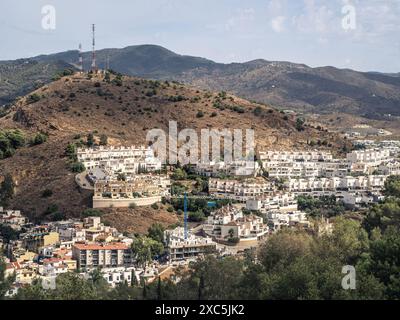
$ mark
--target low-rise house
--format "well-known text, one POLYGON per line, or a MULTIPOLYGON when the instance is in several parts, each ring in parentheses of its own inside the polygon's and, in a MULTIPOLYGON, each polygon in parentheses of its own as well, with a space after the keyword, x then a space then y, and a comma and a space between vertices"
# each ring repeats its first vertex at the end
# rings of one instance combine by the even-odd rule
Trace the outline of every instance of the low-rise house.
POLYGON ((308 227, 310 224, 307 218, 307 214, 304 212, 296 210, 296 211, 283 212, 278 210, 274 210, 267 213, 267 223, 271 231, 275 231, 279 230, 283 227, 293 227, 295 226, 308 227))
POLYGON ((63 259, 55 258, 48 258, 43 260, 41 265, 39 265, 38 272, 40 275, 45 276, 53 276, 51 275, 57 276, 63 273, 66 273, 70 271, 69 267, 66 263, 65 264, 63 259))
POLYGON ((376 203, 383 200, 384 196, 379 192, 344 192, 343 191, 341 200, 347 205, 351 207, 357 208, 360 207, 365 207, 370 204, 376 203))
POLYGON ((236 239, 239 241, 254 241, 262 239, 269 231, 268 227, 264 223, 263 218, 252 214, 250 214, 237 219, 236 220, 224 225, 221 225, 221 230, 220 239, 227 240, 236 239))
POLYGON ((28 222, 27 218, 22 215, 20 211, 12 210, 4 210, 3 207, 0 207, 0 224, 8 225, 9 226, 15 230, 21 230, 22 227, 28 222))
MULTIPOLYGON (((130 267, 128 268, 112 268, 102 269, 101 272, 103 276, 103 277, 112 288, 116 287, 117 285, 122 283, 126 283, 129 285, 131 285, 134 276, 135 278, 136 276, 134 267, 130 267)), ((138 278, 137 277, 136 280, 138 284, 139 282, 138 278)))
POLYGON ((296 211, 298 207, 296 195, 289 193, 278 193, 271 196, 265 198, 257 199, 250 199, 246 201, 246 209, 252 211, 260 211, 261 213, 265 213, 271 210, 290 211, 296 211))
POLYGON ((23 242, 23 245, 27 250, 39 253, 40 248, 44 247, 49 246, 55 245, 59 243, 59 232, 51 232, 47 226, 39 226, 34 228, 28 232, 20 236, 23 242))

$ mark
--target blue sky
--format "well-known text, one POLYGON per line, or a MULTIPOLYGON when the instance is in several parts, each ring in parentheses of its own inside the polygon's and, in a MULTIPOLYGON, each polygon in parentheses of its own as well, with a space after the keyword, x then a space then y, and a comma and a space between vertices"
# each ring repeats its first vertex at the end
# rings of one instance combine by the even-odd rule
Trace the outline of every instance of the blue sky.
POLYGON ((400 72, 400 0, 209 0, 112 0, 0 0, 0 60, 12 59, 62 51, 77 48, 79 43, 83 44, 84 50, 90 50, 91 38, 90 27, 92 22, 97 24, 97 48, 116 47, 141 44, 158 44, 178 53, 205 57, 218 62, 242 62, 260 58, 268 60, 280 60, 303 63, 313 66, 331 65, 342 68, 349 68, 365 71, 400 72), (56 30, 46 30, 42 28, 42 7, 46 5, 52 5, 56 10, 56 30), (343 6, 350 6, 355 10, 355 29, 345 30, 341 24, 348 11, 342 13, 343 6))

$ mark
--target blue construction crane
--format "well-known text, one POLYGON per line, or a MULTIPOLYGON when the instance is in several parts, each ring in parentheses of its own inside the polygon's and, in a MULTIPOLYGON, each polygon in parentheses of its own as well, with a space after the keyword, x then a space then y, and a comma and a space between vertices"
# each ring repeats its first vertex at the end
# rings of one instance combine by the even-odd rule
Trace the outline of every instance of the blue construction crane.
POLYGON ((187 222, 188 218, 187 209, 187 194, 185 191, 184 198, 184 235, 185 241, 188 237, 188 231, 187 222))

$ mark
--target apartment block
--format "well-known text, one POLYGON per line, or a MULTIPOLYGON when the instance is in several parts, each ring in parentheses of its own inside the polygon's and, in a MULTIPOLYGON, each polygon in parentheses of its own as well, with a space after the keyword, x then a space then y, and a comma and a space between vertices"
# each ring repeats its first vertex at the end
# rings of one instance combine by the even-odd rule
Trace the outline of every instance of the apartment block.
POLYGON ((72 249, 72 258, 77 261, 77 267, 84 270, 96 268, 104 268, 127 267, 132 265, 132 258, 131 249, 126 245, 122 243, 113 243, 107 244, 95 243, 91 244, 83 243, 75 243, 72 249))
POLYGON ((273 184, 261 178, 250 178, 242 180, 228 179, 224 179, 210 178, 209 181, 209 192, 212 196, 232 199, 244 202, 249 199, 264 197, 272 193, 274 189, 273 184))
POLYGON ((170 261, 184 260, 190 258, 195 258, 200 256, 206 253, 210 253, 216 251, 216 244, 211 238, 205 237, 200 237, 195 235, 188 232, 187 239, 185 236, 184 228, 180 227, 173 230, 166 230, 164 233, 164 239, 168 252, 170 261))
POLYGON ((95 183, 93 200, 93 208, 104 208, 112 206, 117 207, 128 207, 133 204, 140 206, 145 206, 160 202, 162 197, 170 195, 170 181, 167 176, 149 175, 139 175, 128 181, 98 181, 95 183))
POLYGON ((77 152, 78 161, 82 162, 88 170, 99 168, 107 169, 113 172, 123 172, 127 174, 137 174, 141 170, 151 172, 161 170, 162 164, 160 160, 154 156, 154 152, 152 148, 143 146, 139 147, 134 146, 128 147, 111 147, 99 146, 99 147, 83 149, 78 149, 77 152))
POLYGON ((208 163, 199 162, 194 168, 197 174, 208 177, 217 177, 222 175, 235 177, 239 176, 248 177, 255 177, 259 169, 259 164, 255 161, 244 161, 234 161, 230 162, 216 161, 206 162, 208 163))

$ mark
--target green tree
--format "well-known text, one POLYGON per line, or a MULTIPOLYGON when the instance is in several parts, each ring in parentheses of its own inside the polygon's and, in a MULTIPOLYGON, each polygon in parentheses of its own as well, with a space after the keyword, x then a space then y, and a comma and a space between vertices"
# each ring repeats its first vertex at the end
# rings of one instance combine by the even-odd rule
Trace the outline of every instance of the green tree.
POLYGON ((295 126, 298 131, 304 131, 305 127, 304 129, 305 120, 301 118, 297 118, 296 123, 296 125, 295 126))
POLYGON ((156 224, 152 224, 152 225, 148 230, 148 237, 158 242, 163 243, 164 235, 165 228, 159 223, 154 223, 156 224))
POLYGON ((80 173, 85 171, 86 169, 83 163, 79 162, 73 162, 70 166, 71 171, 75 173, 80 173))
POLYGON ((14 281, 15 277, 14 276, 8 277, 5 276, 6 265, 4 261, 3 257, 0 253, 0 300, 3 300, 8 290, 10 290, 11 286, 14 281))
POLYGON ((90 147, 94 146, 95 142, 94 139, 94 137, 93 133, 89 133, 87 136, 87 146, 90 147))
POLYGON ((400 176, 391 176, 386 180, 385 185, 384 194, 387 196, 391 196, 395 197, 400 198, 400 176))
POLYGON ((145 236, 141 236, 133 239, 132 247, 132 251, 137 264, 138 266, 146 267, 148 263, 152 261, 155 256, 161 255, 164 251, 164 247, 161 243, 150 238, 145 236))
POLYGON ((4 206, 8 206, 9 200, 13 199, 15 186, 12 176, 10 174, 6 174, 3 181, 0 185, 0 204, 4 206))
POLYGON ((56 288, 52 294, 52 298, 56 300, 94 300, 99 298, 90 282, 82 278, 79 274, 73 273, 65 273, 58 276, 56 280, 56 288))
POLYGON ((109 145, 108 144, 108 139, 107 135, 103 134, 100 136, 100 145, 105 146, 109 145))

